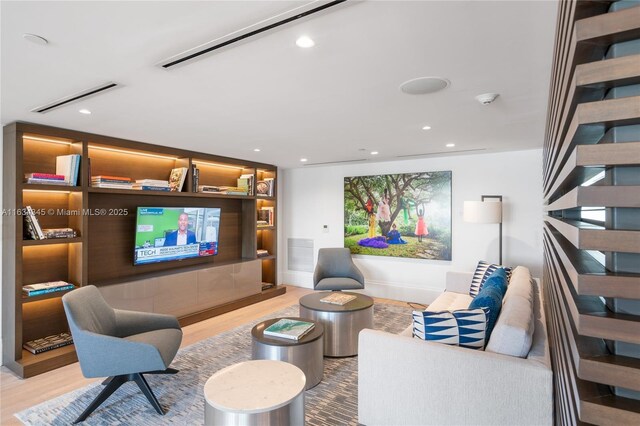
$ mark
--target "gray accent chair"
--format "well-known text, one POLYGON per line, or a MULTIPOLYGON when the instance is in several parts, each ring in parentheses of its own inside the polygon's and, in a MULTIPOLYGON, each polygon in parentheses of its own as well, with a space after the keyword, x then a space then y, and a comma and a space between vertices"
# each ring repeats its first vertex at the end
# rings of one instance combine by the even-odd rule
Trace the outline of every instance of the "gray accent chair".
POLYGON ((337 291, 353 289, 364 289, 365 285, 364 277, 360 270, 356 267, 352 260, 351 254, 349 248, 321 248, 318 253, 318 259, 314 274, 314 290, 326 290, 337 291))
POLYGON ((166 315, 114 309, 108 305, 97 288, 93 286, 85 286, 63 295, 62 300, 83 375, 87 378, 108 377, 103 383, 105 387, 74 423, 83 421, 123 384, 134 380, 141 390, 158 413, 164 416, 164 411, 142 374, 174 374, 178 371, 169 367, 178 350, 182 340, 182 332, 176 317, 166 315))

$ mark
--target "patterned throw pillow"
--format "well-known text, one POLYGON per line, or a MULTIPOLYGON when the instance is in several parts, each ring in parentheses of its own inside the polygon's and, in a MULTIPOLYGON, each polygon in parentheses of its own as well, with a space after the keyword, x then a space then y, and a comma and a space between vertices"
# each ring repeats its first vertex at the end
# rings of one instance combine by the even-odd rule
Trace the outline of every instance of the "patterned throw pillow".
POLYGON ((468 348, 482 350, 485 345, 485 337, 489 310, 485 308, 479 308, 481 309, 433 312, 425 311, 413 311, 413 333, 414 337, 419 339, 468 348))
POLYGON ((472 281, 470 288, 469 295, 473 297, 477 296, 478 293, 484 284, 484 283, 497 269, 502 268, 504 269, 507 275, 507 282, 510 278, 512 268, 499 265, 493 264, 483 261, 479 261, 479 262, 473 276, 472 281))

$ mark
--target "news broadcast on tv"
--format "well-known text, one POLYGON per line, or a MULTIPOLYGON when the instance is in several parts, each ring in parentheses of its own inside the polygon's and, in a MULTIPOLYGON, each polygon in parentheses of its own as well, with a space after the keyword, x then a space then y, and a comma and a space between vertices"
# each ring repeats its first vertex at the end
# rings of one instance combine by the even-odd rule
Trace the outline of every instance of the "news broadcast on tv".
POLYGON ((178 260, 216 255, 218 251, 218 237, 221 208, 214 208, 138 207, 137 212, 134 265, 178 260))

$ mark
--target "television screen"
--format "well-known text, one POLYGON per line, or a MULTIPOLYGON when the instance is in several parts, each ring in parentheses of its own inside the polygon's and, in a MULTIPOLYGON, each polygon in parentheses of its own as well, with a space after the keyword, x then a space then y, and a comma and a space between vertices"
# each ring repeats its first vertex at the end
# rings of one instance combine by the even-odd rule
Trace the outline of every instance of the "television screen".
POLYGON ((216 255, 218 251, 218 237, 221 208, 204 208, 200 207, 192 208, 158 207, 138 207, 137 214, 135 241, 134 265, 185 259, 216 255))

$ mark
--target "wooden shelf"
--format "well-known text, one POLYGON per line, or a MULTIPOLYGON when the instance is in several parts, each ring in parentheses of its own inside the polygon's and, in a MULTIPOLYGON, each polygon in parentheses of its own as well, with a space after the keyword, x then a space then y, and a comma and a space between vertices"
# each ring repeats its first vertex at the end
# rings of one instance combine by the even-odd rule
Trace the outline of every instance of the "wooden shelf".
POLYGON ((76 288, 68 290, 67 290, 48 293, 35 296, 32 296, 28 297, 23 295, 22 298, 22 304, 27 303, 57 298, 61 297, 65 294, 75 289, 76 288))
POLYGON ((257 229, 258 231, 263 230, 275 230, 276 228, 276 227, 272 225, 270 226, 257 226, 257 229))
POLYGON ((233 195, 197 192, 179 192, 165 191, 143 190, 124 189, 98 188, 90 187, 88 190, 89 193, 102 194, 111 194, 141 196, 159 196, 179 197, 202 198, 238 199, 254 199, 255 197, 251 196, 233 195))
POLYGON ((257 259, 262 260, 271 260, 276 258, 276 256, 274 255, 271 255, 267 256, 261 256, 263 257, 258 256, 257 259))
POLYGON ((41 191, 55 191, 59 192, 60 191, 77 192, 82 191, 82 187, 80 186, 59 185, 47 184, 36 184, 22 183, 22 190, 41 191))
POLYGON ((254 197, 258 200, 275 201, 276 201, 276 197, 270 196, 261 196, 257 195, 259 196, 254 197))
POLYGON ((83 241, 83 237, 75 237, 73 238, 56 238, 40 240, 22 240, 22 246, 31 246, 50 245, 61 244, 80 243, 83 241))

